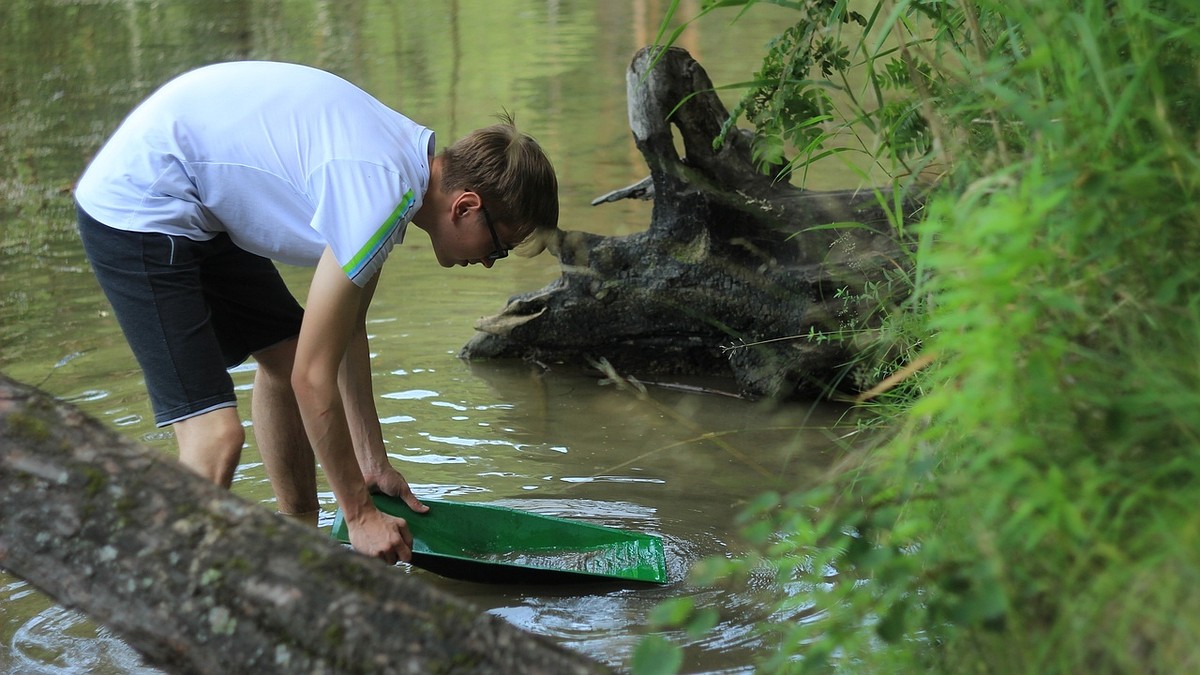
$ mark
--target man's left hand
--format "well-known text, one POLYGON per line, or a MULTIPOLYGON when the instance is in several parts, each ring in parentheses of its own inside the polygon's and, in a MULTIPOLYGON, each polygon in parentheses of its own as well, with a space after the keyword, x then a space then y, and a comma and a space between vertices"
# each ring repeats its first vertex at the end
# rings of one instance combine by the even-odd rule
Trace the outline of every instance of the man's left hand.
POLYGON ((429 511, 429 507, 421 503, 411 489, 408 483, 402 474, 392 467, 388 465, 380 475, 372 477, 364 477, 370 492, 377 492, 402 499, 415 513, 425 513, 429 511))

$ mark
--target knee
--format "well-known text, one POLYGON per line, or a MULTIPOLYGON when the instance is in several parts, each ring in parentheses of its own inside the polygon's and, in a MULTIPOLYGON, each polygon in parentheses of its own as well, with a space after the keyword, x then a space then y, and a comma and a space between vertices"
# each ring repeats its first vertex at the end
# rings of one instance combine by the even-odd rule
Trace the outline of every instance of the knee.
POLYGON ((227 488, 231 485, 233 476, 240 461, 241 450, 245 440, 245 432, 234 409, 229 408, 176 424, 176 437, 179 444, 179 459, 183 465, 216 484, 227 488))
POLYGON ((221 425, 210 442, 207 452, 210 458, 210 462, 207 468, 206 476, 215 483, 226 488, 230 487, 240 461, 242 448, 245 442, 245 431, 239 423, 221 425))
POLYGON ((213 437, 211 441, 211 446, 218 456, 226 459, 231 458, 235 466, 240 457, 241 450, 245 442, 246 434, 238 419, 234 418, 231 422, 222 424, 213 430, 213 437))
POLYGON ((210 459, 208 477, 216 483, 225 487, 229 487, 240 461, 241 451, 246 439, 245 430, 235 416, 231 421, 216 425, 209 431, 213 435, 208 439, 206 453, 210 459))

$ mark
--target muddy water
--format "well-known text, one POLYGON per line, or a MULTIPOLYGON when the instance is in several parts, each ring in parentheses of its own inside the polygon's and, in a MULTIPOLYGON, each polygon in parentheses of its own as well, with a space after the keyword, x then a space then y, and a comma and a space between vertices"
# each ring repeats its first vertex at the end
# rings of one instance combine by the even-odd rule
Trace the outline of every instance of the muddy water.
MULTIPOLYGON (((80 252, 71 221, 70 186, 91 155, 128 109, 165 79, 211 61, 264 58, 305 62, 338 72, 437 132, 443 144, 491 121, 502 106, 543 143, 560 172, 563 227, 616 235, 639 230, 649 222, 649 205, 630 202, 592 208, 591 198, 641 178, 646 170, 630 140, 625 112, 624 69, 635 48, 652 40, 667 2, 402 1, 384 0, 159 0, 5 0, 0 10, 0 370, 71 401, 118 430, 166 453, 174 452, 170 431, 153 428, 139 373, 80 252)), ((721 609, 721 624, 704 638, 669 635, 687 646, 687 672, 745 671, 766 646, 753 629, 770 612, 775 592, 765 576, 734 592, 695 588, 686 581, 687 570, 699 557, 741 552, 733 520, 741 505, 764 489, 811 483, 833 453, 839 409, 801 405, 768 408, 724 396, 651 385, 645 398, 585 374, 545 373, 517 364, 464 363, 453 356, 470 336, 474 319, 498 310, 510 294, 540 287, 558 274, 553 258, 507 259, 492 269, 446 270, 437 267, 420 231, 390 257, 370 316, 376 392, 390 456, 422 496, 499 504, 661 535, 665 544, 671 583, 653 589, 501 587, 449 581, 423 572, 397 568, 477 603, 481 608, 615 666, 626 666, 653 605, 686 593, 721 609)), ((122 641, 15 578, 0 571, 0 673, 152 673, 122 641)), ((767 10, 730 25, 730 15, 696 24, 681 37, 718 83, 747 79, 762 45, 787 14, 767 10)), ((272 496, 250 434, 233 491, 270 509, 272 496)), ((234 372, 241 395, 249 397, 253 364, 234 372)), ((307 271, 288 269, 284 273, 302 297, 307 271)), ((846 187, 842 176, 824 175, 818 187, 846 187)), ((323 527, 329 527, 335 503, 325 491, 323 527)), ((790 620, 810 620, 801 597, 790 620)))

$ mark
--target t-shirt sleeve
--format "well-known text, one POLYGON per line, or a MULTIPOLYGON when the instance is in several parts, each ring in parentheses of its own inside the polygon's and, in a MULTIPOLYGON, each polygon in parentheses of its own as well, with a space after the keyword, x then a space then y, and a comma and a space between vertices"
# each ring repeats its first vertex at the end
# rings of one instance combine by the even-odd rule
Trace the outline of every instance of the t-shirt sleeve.
POLYGON ((413 183, 402 174, 377 164, 351 160, 336 160, 324 164, 310 177, 310 190, 317 203, 311 227, 323 236, 347 276, 358 286, 364 286, 379 269, 395 244, 402 241, 408 223, 419 206, 419 199, 413 183))

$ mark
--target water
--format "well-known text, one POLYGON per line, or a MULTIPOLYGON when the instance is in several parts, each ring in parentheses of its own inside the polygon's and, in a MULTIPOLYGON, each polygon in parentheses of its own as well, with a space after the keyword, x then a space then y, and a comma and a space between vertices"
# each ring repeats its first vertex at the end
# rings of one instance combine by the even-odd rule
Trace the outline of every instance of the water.
MULTIPOLYGON (((73 229, 70 187, 88 159, 129 109, 157 85, 181 71, 218 60, 264 58, 304 62, 336 71, 437 132, 443 144, 488 123, 502 106, 541 141, 560 173, 563 228, 624 235, 649 223, 650 205, 628 201, 593 209, 590 199, 647 174, 626 122, 624 70, 635 50, 653 39, 665 4, 658 2, 474 0, 440 3, 415 0, 159 0, 6 0, 0 9, 0 370, 72 402, 125 434, 167 454, 175 452, 170 431, 153 427, 139 372, 84 260, 73 229)), ((494 268, 445 271, 437 266, 423 234, 416 230, 388 261, 370 316, 376 395, 390 456, 421 496, 498 504, 660 535, 664 541, 671 583, 650 589, 508 587, 449 581, 424 572, 398 568, 477 604, 482 609, 615 666, 626 667, 652 606, 685 593, 722 610, 718 629, 700 638, 668 633, 686 647, 687 672, 744 671, 767 646, 753 629, 770 615, 777 590, 764 574, 737 591, 693 588, 685 576, 700 557, 741 553, 733 518, 761 490, 802 485, 816 480, 834 452, 838 409, 805 405, 766 407, 731 398, 652 386, 644 399, 586 374, 545 373, 521 364, 466 363, 454 358, 478 318, 498 311, 510 294, 539 288, 558 275, 553 258, 507 259, 494 268)), ((152 673, 121 640, 9 575, 0 572, 0 673, 152 673)), ((787 15, 768 8, 730 26, 731 14, 694 25, 681 39, 718 83, 746 80, 762 47, 787 15)), ((232 491, 271 509, 271 492, 251 434, 232 491)), ((248 397, 254 369, 250 363, 233 374, 241 396, 248 397)), ((816 187, 851 187, 855 179, 829 172, 816 187)), ((285 276, 302 299, 307 270, 286 269, 285 276)), ((330 525, 335 502, 322 484, 323 527, 330 525)), ((801 597, 789 615, 784 620, 813 620, 801 597)), ((698 2, 683 2, 683 11, 695 13, 698 2)))

